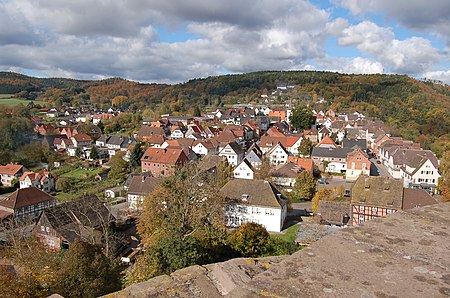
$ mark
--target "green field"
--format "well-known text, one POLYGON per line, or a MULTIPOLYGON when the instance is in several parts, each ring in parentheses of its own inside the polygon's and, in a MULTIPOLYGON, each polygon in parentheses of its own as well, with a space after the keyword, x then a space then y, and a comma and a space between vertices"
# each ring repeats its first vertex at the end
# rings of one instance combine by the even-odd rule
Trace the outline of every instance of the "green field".
POLYGON ((76 169, 61 175, 61 177, 76 178, 85 178, 88 176, 93 176, 99 173, 101 169, 86 170, 84 169, 76 169))
POLYGON ((299 227, 299 225, 297 224, 295 224, 289 227, 281 233, 273 234, 271 234, 271 237, 281 239, 287 242, 293 242, 296 240, 297 236, 297 231, 299 227))
POLYGON ((28 103, 33 102, 42 106, 47 104, 47 103, 40 101, 32 101, 24 99, 19 98, 15 98, 14 95, 8 94, 0 94, 0 105, 7 106, 13 106, 17 105, 22 104, 26 106, 28 103))

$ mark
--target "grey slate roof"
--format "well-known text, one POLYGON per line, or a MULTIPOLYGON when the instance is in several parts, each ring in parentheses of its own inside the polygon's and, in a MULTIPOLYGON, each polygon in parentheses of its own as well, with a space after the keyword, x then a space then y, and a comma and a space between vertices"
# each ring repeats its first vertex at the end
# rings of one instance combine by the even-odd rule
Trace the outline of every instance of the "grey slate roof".
POLYGON ((355 146, 359 147, 363 150, 365 151, 367 148, 367 144, 366 139, 351 139, 345 138, 342 144, 344 148, 352 148, 355 146))
POLYGON ((132 194, 145 196, 153 192, 157 186, 163 182, 165 178, 161 177, 153 177, 142 175, 138 175, 140 176, 136 176, 132 177, 130 184, 128 188, 128 194, 132 194))
POLYGON ((348 153, 354 150, 351 148, 332 148, 314 147, 312 151, 312 157, 327 157, 342 158, 346 158, 348 153))
POLYGON ((248 204, 251 205, 267 207, 280 208, 285 201, 283 196, 270 182, 263 180, 234 179, 233 179, 220 189, 221 194, 226 198, 228 202, 234 202, 245 203, 242 199, 244 194, 246 195, 248 204))

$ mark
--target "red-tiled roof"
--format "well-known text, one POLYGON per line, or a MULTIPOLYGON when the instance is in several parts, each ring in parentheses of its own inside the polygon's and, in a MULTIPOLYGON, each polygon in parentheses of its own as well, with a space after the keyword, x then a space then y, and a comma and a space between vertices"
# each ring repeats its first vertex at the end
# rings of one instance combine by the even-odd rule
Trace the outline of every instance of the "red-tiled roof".
POLYGON ((16 175, 23 167, 22 165, 16 164, 8 164, 4 166, 0 166, 0 174, 11 175, 16 175))
POLYGON ((148 148, 141 159, 142 161, 147 162, 162 163, 167 164, 174 165, 187 159, 182 149, 174 148, 148 148))
POLYGON ((88 135, 83 133, 79 133, 72 137, 78 142, 88 142, 92 141, 92 138, 88 135))
POLYGON ((320 147, 322 145, 332 145, 336 148, 337 146, 335 142, 327 135, 325 135, 321 141, 316 145, 316 147, 320 147))
POLYGON ((307 170, 312 172, 313 170, 313 160, 311 159, 300 158, 293 156, 288 156, 288 161, 298 165, 307 170))

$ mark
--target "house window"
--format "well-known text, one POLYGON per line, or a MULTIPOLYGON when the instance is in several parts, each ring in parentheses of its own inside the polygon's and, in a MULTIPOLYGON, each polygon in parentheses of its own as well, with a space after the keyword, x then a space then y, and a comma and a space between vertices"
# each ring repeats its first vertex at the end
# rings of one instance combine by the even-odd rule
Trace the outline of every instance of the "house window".
POLYGON ((41 231, 44 232, 45 232, 45 227, 43 226, 41 226, 41 231))
POLYGON ((364 215, 359 215, 358 222, 360 224, 364 222, 365 220, 364 215))
POLYGON ((247 173, 247 176, 250 176, 250 173, 247 173))
POLYGON ((269 215, 270 214, 269 209, 265 209, 265 215, 269 215))
POLYGON ((50 232, 50 228, 48 227, 46 227, 46 232, 49 233, 50 232))
POLYGON ((270 211, 270 215, 274 215, 274 212, 271 208, 270 211))
POLYGON ((359 206, 359 211, 364 212, 364 206, 359 206))
POLYGON ((372 213, 377 213, 378 210, 377 207, 372 207, 372 213))
POLYGON ((393 213, 393 210, 391 209, 387 209, 387 214, 389 214, 393 213))

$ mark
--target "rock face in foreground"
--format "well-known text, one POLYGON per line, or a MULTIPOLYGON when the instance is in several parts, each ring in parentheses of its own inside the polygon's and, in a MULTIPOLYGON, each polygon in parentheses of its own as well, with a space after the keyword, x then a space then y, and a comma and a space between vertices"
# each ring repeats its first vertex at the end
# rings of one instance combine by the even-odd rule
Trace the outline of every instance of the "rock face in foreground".
POLYGON ((193 266, 182 269, 175 272, 170 275, 164 275, 153 278, 145 282, 135 284, 121 291, 107 295, 106 297, 123 298, 130 297, 221 297, 228 294, 232 291, 250 282, 252 278, 273 266, 281 262, 285 257, 267 257, 269 258, 251 259, 239 258, 220 263, 211 264, 203 266, 193 266))
POLYGON ((241 297, 269 296, 274 297, 441 297, 450 296, 450 202, 393 214, 385 218, 368 222, 360 226, 346 228, 323 238, 309 247, 290 256, 265 258, 257 260, 249 259, 236 259, 225 262, 203 266, 193 266, 175 272, 169 276, 160 276, 139 284, 133 285, 120 292, 109 295, 109 297, 241 297))

